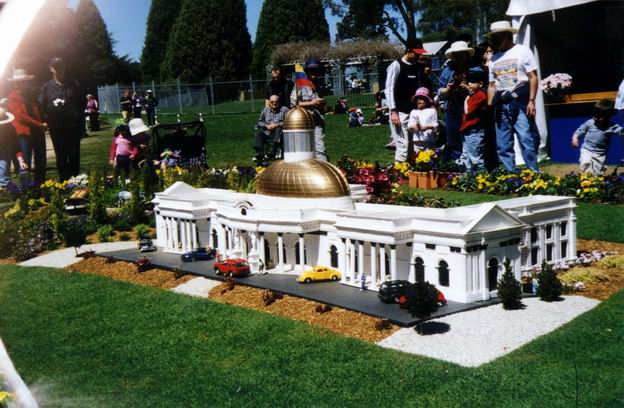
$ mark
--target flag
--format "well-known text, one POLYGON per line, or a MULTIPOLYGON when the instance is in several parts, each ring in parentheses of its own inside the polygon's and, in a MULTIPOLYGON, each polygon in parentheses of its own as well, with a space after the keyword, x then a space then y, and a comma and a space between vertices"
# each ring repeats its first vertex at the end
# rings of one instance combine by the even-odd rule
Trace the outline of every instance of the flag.
POLYGON ((314 91, 315 87, 311 80, 310 81, 304 71, 303 67, 299 64, 295 64, 295 72, 296 86, 300 91, 304 88, 309 88, 309 89, 314 91))

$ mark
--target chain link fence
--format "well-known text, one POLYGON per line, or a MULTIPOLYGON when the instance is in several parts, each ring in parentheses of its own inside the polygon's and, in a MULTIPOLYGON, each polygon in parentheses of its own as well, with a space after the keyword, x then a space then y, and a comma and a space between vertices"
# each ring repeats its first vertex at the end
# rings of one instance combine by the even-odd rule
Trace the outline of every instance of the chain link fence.
MULTIPOLYGON (((264 79, 255 79, 250 76, 248 80, 240 81, 209 82, 196 84, 177 83, 166 85, 153 83, 143 84, 121 84, 98 86, 98 97, 101 113, 120 113, 120 100, 125 90, 143 96, 151 89, 158 101, 158 114, 217 114, 250 113, 259 112, 265 105, 268 81, 264 79)), ((378 73, 361 73, 350 77, 329 75, 320 78, 324 89, 327 106, 333 107, 339 98, 344 96, 350 106, 363 108, 375 106, 375 93, 383 89, 378 73)))

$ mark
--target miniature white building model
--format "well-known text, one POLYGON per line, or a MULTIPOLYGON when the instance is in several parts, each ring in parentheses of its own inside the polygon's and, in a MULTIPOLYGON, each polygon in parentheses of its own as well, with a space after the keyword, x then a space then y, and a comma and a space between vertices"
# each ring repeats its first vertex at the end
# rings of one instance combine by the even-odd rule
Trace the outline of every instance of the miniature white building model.
POLYGON ((179 181, 154 198, 158 246, 168 252, 181 253, 203 246, 217 248, 225 258, 238 257, 247 259, 254 270, 261 259, 271 273, 299 272, 317 265, 330 266, 342 271, 342 284, 358 285, 362 271, 369 282, 369 289, 376 290, 383 281, 401 279, 413 282, 425 280, 435 284, 449 300, 464 302, 484 300, 496 295, 496 283, 502 273, 502 261, 509 258, 517 278, 542 262, 570 261, 576 258, 576 236, 575 199, 566 197, 533 196, 447 209, 439 209, 365 203, 364 185, 349 185, 340 171, 331 164, 314 159, 314 143, 311 118, 304 109, 294 108, 284 122, 284 160, 274 162, 258 178, 256 195, 219 189, 196 189, 179 181))

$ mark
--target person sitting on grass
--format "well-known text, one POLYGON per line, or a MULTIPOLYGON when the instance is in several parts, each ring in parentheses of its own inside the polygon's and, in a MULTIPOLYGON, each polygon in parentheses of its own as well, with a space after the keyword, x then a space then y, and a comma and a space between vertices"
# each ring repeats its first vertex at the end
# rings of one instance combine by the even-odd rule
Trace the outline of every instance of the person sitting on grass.
POLYGON ((486 122, 488 110, 487 95, 482 88, 485 81, 485 74, 481 71, 470 71, 467 76, 469 96, 465 100, 464 113, 459 131, 463 138, 461 164, 464 165, 467 171, 471 171, 474 169, 481 171, 485 168, 484 161, 485 136, 486 122))
POLYGON ((14 119, 14 116, 10 113, 1 108, 0 109, 0 190, 5 189, 10 182, 10 167, 11 161, 14 155, 17 156, 21 173, 27 171, 28 167, 19 148, 19 144, 17 142, 17 135, 15 130, 11 123, 14 119))
POLYGON ((112 141, 109 159, 109 163, 114 169, 114 178, 116 179, 123 173, 125 179, 129 176, 130 168, 132 161, 138 153, 138 149, 134 145, 130 139, 130 131, 128 125, 120 125, 115 128, 115 135, 112 141))
POLYGON ((256 153, 254 159, 259 165, 266 164, 266 161, 275 159, 278 149, 282 142, 282 129, 284 120, 289 109, 285 106, 280 106, 280 99, 278 95, 272 95, 269 99, 269 107, 265 107, 262 111, 256 127, 258 131, 255 137, 255 141, 253 147, 256 153))
POLYGON ((579 139, 583 139, 583 143, 580 147, 580 171, 583 173, 590 173, 595 176, 604 175, 606 168, 605 164, 610 141, 612 135, 624 136, 624 128, 612 122, 612 118, 614 114, 614 106, 613 102, 607 99, 602 99, 595 103, 593 110, 593 118, 586 121, 575 131, 571 143, 573 147, 579 148, 579 139))
POLYGON ((417 89, 415 94, 412 98, 412 103, 417 107, 410 112, 408 124, 408 130, 410 131, 413 144, 413 152, 416 154, 422 150, 435 149, 435 137, 434 133, 438 126, 438 120, 437 113, 433 101, 429 95, 429 89, 422 87, 417 89))

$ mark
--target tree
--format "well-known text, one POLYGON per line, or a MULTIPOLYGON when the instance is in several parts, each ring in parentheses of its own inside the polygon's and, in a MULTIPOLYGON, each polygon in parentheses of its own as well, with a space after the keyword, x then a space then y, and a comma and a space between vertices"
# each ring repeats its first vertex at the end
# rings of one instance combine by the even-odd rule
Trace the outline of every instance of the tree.
POLYGON ((98 85, 117 81, 117 66, 113 49, 113 45, 110 34, 107 29, 103 19, 93 0, 80 0, 75 13, 76 40, 74 44, 81 59, 78 69, 78 79, 84 88, 89 89, 93 92, 98 85))
POLYGON ((498 288, 497 292, 505 310, 512 310, 522 308, 522 301, 521 303, 522 294, 521 283, 517 281, 513 272, 512 271, 510 260, 506 259, 503 264, 504 266, 504 272, 501 278, 498 282, 497 288, 498 288))
POLYGON ((244 0, 184 0, 180 12, 172 29, 164 59, 161 75, 162 79, 179 79, 186 82, 204 81, 211 77, 217 80, 234 79, 241 79, 247 77, 250 60, 251 42, 246 25, 246 9, 244 0))
POLYGON ((260 15, 253 52, 252 72, 259 74, 264 73, 274 47, 283 43, 303 41, 312 41, 329 42, 329 27, 325 17, 323 3, 319 0, 265 0, 260 15))
POLYGON ((171 31, 178 14, 183 0, 152 0, 147 21, 147 27, 145 40, 141 58, 141 70, 142 76, 144 81, 156 80, 160 80, 160 73, 162 62, 164 58, 171 31))
POLYGON ((434 285, 426 281, 424 282, 417 282, 411 285, 408 294, 407 307, 411 315, 419 319, 416 329, 419 334, 423 321, 438 310, 438 306, 437 291, 434 285))
POLYGON ((337 22, 337 29, 336 40, 366 39, 387 38, 386 33, 386 28, 384 24, 384 11, 385 5, 383 1, 373 0, 341 0, 348 8, 341 21, 337 22))
POLYGON ((557 300, 561 296, 562 290, 562 284, 558 277, 556 272, 551 265, 544 260, 542 264, 542 268, 537 277, 538 284, 537 293, 541 300, 549 302, 557 300))

